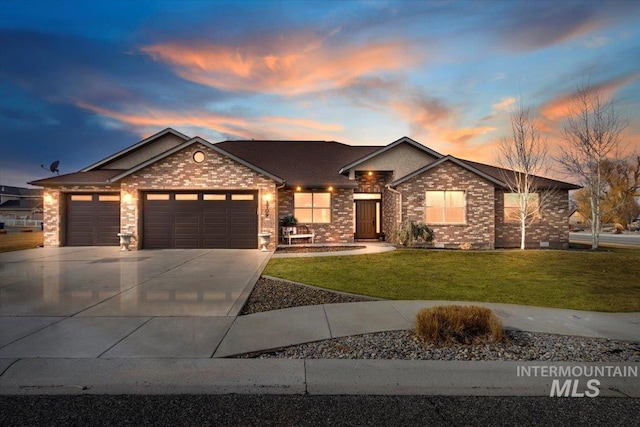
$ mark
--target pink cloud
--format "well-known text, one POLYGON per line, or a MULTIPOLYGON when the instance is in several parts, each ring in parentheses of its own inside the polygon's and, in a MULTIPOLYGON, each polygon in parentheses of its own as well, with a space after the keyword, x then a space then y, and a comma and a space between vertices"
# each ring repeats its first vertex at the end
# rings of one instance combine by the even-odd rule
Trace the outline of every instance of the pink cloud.
POLYGON ((180 41, 157 44, 143 47, 141 51, 157 61, 167 63, 178 75, 187 80, 229 91, 248 91, 274 93, 284 95, 295 95, 345 87, 353 80, 368 74, 397 70, 415 64, 418 58, 406 42, 383 42, 360 46, 352 45, 327 46, 326 41, 338 31, 334 31, 324 38, 310 38, 303 35, 282 38, 262 40, 258 43, 239 47, 223 46, 205 42, 186 42, 180 41))
POLYGON ((132 113, 120 112, 78 101, 76 106, 121 123, 135 127, 137 132, 143 136, 168 126, 187 128, 204 128, 232 138, 249 139, 326 139, 327 134, 335 134, 343 130, 341 125, 329 124, 306 119, 277 116, 266 116, 253 118, 235 117, 206 112, 189 112, 179 113, 172 111, 150 110, 132 113))

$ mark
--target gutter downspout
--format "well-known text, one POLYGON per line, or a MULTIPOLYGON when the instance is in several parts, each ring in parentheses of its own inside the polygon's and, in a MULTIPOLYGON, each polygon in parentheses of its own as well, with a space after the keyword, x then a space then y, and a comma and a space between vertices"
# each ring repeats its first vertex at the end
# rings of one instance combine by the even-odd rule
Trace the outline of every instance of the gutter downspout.
POLYGON ((279 199, 278 194, 280 189, 283 189, 286 185, 286 181, 283 181, 282 185, 280 186, 276 186, 275 202, 276 206, 275 205, 276 219, 276 224, 274 225, 276 237, 275 244, 277 249, 278 243, 279 241, 280 243, 280 238, 279 217, 278 219, 279 199))
POLYGON ((386 185, 386 188, 393 193, 397 195, 398 195, 397 211, 398 213, 397 218, 398 218, 397 222, 398 224, 402 223, 402 193, 394 189, 389 185, 386 185))

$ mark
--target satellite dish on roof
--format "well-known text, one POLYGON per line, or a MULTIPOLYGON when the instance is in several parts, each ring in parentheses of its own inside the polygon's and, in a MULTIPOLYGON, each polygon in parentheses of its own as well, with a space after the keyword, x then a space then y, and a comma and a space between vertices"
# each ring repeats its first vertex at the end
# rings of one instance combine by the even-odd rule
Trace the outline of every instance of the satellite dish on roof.
MULTIPOLYGON (((59 175, 59 171, 58 167, 60 162, 57 160, 56 160, 49 166, 49 170, 53 173, 54 172, 58 174, 56 175, 59 175)), ((45 166, 41 164, 41 167, 44 169, 48 169, 44 167, 45 166)))

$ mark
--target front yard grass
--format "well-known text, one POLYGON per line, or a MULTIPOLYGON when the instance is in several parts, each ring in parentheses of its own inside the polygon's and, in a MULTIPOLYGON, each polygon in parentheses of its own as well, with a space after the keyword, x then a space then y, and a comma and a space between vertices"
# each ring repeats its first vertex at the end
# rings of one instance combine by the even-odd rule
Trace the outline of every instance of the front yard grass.
POLYGON ((39 231, 35 232, 24 232, 14 233, 0 234, 0 253, 4 252, 28 249, 38 247, 43 245, 43 232, 39 231))
POLYGON ((330 289, 388 299, 471 301, 506 303, 596 311, 621 312, 640 312, 640 250, 617 250, 597 252, 571 250, 565 251, 543 250, 449 251, 425 250, 400 250, 379 254, 352 256, 271 259, 263 274, 330 289))

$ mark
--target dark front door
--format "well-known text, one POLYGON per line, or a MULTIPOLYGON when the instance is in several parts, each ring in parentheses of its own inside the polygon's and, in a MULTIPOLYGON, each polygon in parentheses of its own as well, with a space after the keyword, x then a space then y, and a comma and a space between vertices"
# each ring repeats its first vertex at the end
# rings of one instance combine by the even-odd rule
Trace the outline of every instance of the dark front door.
POLYGON ((378 202, 375 200, 356 200, 356 230, 355 239, 372 239, 376 238, 376 206, 378 202))

